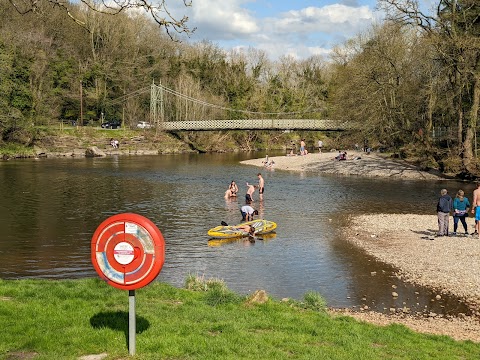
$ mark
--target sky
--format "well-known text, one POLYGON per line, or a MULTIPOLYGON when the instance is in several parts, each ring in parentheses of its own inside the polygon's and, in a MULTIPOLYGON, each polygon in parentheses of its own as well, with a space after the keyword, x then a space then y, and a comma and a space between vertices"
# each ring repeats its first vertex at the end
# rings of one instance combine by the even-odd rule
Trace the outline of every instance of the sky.
POLYGON ((271 60, 275 60, 283 56, 291 56, 297 59, 304 59, 314 55, 322 55, 327 56, 335 45, 339 45, 370 27, 376 20, 380 19, 380 13, 375 11, 376 0, 193 0, 191 8, 184 8, 181 0, 169 0, 169 4, 182 3, 182 8, 176 8, 175 12, 182 12, 189 17, 188 27, 197 29, 190 37, 190 41, 195 42, 206 40, 228 51, 234 49, 245 49, 251 47, 265 51, 271 60))

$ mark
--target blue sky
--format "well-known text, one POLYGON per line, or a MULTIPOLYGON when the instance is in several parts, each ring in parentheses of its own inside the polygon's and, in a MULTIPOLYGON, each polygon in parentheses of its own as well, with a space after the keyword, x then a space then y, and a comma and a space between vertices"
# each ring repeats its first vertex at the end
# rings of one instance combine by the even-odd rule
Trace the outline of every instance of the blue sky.
POLYGON ((189 27, 196 27, 196 31, 189 39, 194 42, 207 40, 227 50, 239 50, 251 47, 265 51, 271 59, 275 60, 282 56, 292 56, 297 59, 302 59, 314 55, 328 55, 333 47, 342 43, 370 27, 380 16, 375 10, 376 0, 236 0, 193 0, 191 8, 177 8, 174 2, 183 3, 179 0, 169 0, 168 4, 175 7, 175 11, 189 16, 189 27))

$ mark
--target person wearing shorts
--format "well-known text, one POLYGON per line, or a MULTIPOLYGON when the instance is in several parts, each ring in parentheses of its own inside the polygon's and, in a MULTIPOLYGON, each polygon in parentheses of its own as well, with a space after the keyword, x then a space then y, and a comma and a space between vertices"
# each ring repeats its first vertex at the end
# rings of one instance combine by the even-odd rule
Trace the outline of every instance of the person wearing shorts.
POLYGON ((472 215, 473 214, 475 214, 475 232, 470 235, 478 235, 480 239, 480 232, 478 228, 478 227, 480 223, 479 221, 480 217, 480 208, 479 210, 480 204, 480 181, 476 181, 476 188, 473 192, 472 210, 471 208, 472 215))
MULTIPOLYGON (((476 206, 475 209, 475 217, 476 227, 478 223, 479 220, 480 222, 480 206, 476 206)), ((478 229, 476 229, 477 234, 478 233, 478 229)), ((480 239, 480 234, 479 237, 480 239)))
POLYGON ((261 196, 264 192, 264 186, 265 182, 260 172, 259 174, 258 172, 257 176, 259 180, 258 186, 259 190, 259 193, 261 196))
POLYGON ((247 182, 247 190, 245 198, 246 199, 246 203, 248 204, 252 202, 253 202, 253 194, 256 188, 257 190, 258 186, 259 185, 252 185, 247 182))

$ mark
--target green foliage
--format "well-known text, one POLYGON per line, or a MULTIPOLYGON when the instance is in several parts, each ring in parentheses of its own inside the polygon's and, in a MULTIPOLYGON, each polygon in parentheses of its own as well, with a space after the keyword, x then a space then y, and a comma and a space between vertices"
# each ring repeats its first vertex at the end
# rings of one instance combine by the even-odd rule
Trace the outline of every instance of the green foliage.
POLYGON ((303 305, 308 309, 319 311, 323 312, 326 311, 326 306, 327 304, 325 299, 318 293, 313 291, 308 291, 304 296, 304 300, 303 305))
POLYGON ((200 291, 205 292, 205 300, 208 305, 214 306, 231 303, 238 303, 243 299, 227 288, 223 280, 217 279, 205 279, 202 275, 201 277, 191 274, 187 278, 185 283, 185 287, 190 290, 196 291, 200 291))

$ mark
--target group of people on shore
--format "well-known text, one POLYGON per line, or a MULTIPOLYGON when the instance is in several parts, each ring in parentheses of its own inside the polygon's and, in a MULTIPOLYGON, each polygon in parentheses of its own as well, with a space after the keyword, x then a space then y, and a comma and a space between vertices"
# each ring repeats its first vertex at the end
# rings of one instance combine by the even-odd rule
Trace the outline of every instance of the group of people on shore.
MULTIPOLYGON (((294 156, 299 155, 301 156, 308 155, 309 151, 307 149, 305 139, 301 139, 300 144, 300 150, 298 154, 296 152, 296 145, 294 141, 291 142, 291 149, 287 156, 294 156)), ((322 151, 323 146, 323 142, 322 140, 318 140, 317 148, 320 154, 322 151)))
POLYGON ((475 231, 470 235, 476 235, 480 237, 479 225, 480 215, 480 181, 476 181, 476 188, 473 192, 473 200, 471 205, 463 190, 458 190, 454 199, 449 195, 447 189, 442 189, 437 204, 438 230, 436 237, 449 236, 449 221, 450 213, 453 213, 453 218, 454 222, 453 227, 453 235, 456 236, 459 222, 461 222, 464 229, 464 234, 469 235, 466 219, 469 215, 469 211, 474 214, 475 220, 475 231))

